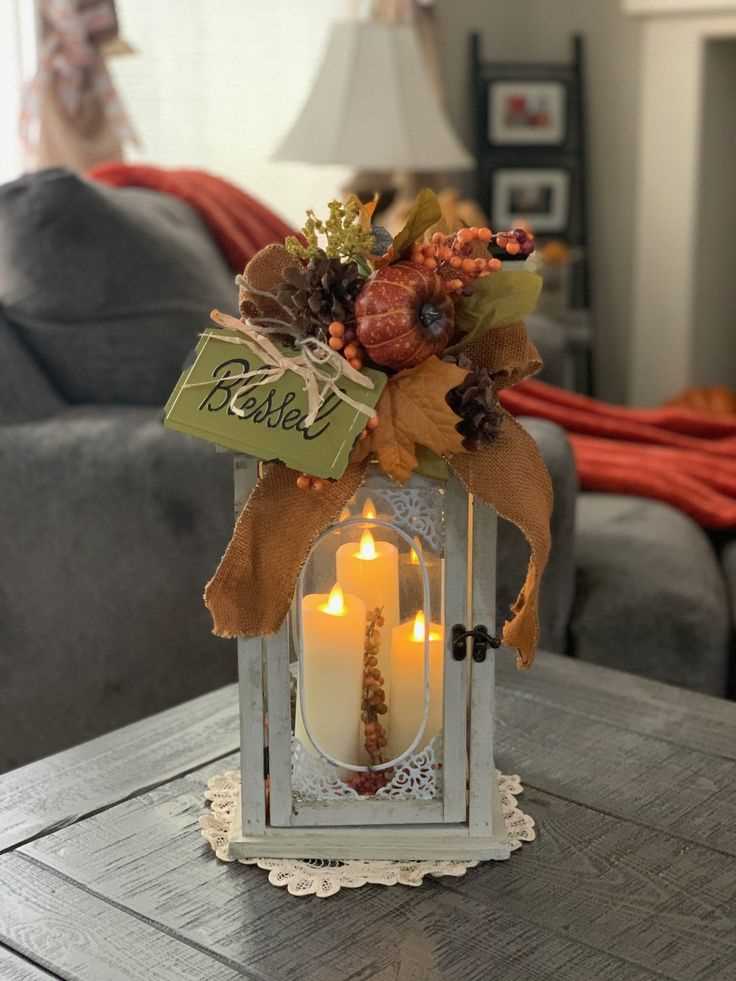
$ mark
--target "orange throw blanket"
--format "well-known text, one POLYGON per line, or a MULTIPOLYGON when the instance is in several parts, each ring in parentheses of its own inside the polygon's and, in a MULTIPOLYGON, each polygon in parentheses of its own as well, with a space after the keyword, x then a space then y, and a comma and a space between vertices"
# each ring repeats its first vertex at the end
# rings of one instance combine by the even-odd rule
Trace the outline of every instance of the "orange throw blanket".
POLYGON ((294 233, 292 229, 267 207, 245 192, 227 181, 202 171, 183 169, 171 170, 148 165, 132 165, 121 163, 107 163, 94 168, 87 175, 92 179, 114 187, 136 186, 167 193, 183 200, 200 214, 229 265, 236 272, 241 272, 246 264, 262 247, 281 240, 294 233))
MULTIPOLYGON (((500 392, 502 403, 512 414, 534 416, 555 422, 567 431, 573 448, 579 478, 583 489, 638 495, 662 500, 689 514, 704 527, 718 529, 736 528, 736 418, 720 417, 685 408, 635 409, 613 406, 530 379, 500 392)), ((259 249, 294 232, 262 203, 228 182, 198 170, 170 170, 152 166, 111 163, 95 167, 88 176, 110 186, 143 186, 179 197, 200 213, 232 269, 238 273, 259 249)))
POLYGON ((583 489, 637 495, 661 500, 682 510, 705 528, 724 529, 736 527, 736 417, 718 416, 679 407, 635 409, 611 405, 529 379, 500 393, 502 404, 514 415, 534 416, 555 422, 567 431, 574 453, 579 479, 583 489))

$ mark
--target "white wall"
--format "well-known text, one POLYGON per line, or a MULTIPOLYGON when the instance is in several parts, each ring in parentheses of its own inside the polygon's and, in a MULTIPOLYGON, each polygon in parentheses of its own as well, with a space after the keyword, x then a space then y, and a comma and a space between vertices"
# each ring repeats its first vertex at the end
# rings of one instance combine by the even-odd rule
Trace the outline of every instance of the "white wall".
POLYGON ((736 40, 706 42, 705 49, 702 134, 700 150, 700 167, 696 269, 692 340, 693 382, 697 385, 725 384, 736 388, 736 238, 733 233, 736 222, 736 114, 733 107, 736 90, 736 40))
POLYGON ((485 57, 495 60, 515 60, 522 47, 525 19, 524 0, 516 0, 510 3, 505 0, 434 0, 438 25, 441 68, 446 91, 446 103, 449 114, 465 145, 471 149, 475 142, 472 118, 469 42, 469 33, 477 31, 483 35, 485 57))
POLYGON ((346 0, 152 0, 118 0, 117 6, 124 37, 139 51, 136 55, 113 59, 112 70, 144 147, 130 157, 170 166, 202 167, 229 178, 257 196, 291 222, 301 224, 305 208, 333 196, 345 175, 341 169, 270 163, 268 158, 277 140, 297 114, 316 71, 331 20, 347 12, 346 0))
POLYGON ((23 155, 19 133, 18 120, 21 103, 23 83, 34 74, 36 59, 36 44, 35 13, 32 0, 0 0, 0 183, 13 179, 23 171, 23 155))
POLYGON ((736 0, 730 0, 734 13, 708 17, 675 15, 644 18, 642 25, 643 48, 642 115, 639 170, 640 201, 637 213, 637 273, 634 284, 633 335, 631 391, 636 402, 657 404, 691 385, 727 381, 733 328, 729 258, 733 253, 727 229, 734 219, 733 79, 727 52, 724 60, 709 67, 706 54, 719 37, 729 44, 736 40, 736 0), (657 237, 652 239, 651 228, 657 228, 657 237), (698 284, 698 275, 707 277, 698 284))
POLYGON ((593 295, 597 334, 595 357, 599 396, 619 402, 626 398, 631 315, 633 224, 635 218, 640 70, 640 22, 623 14, 619 0, 472 0, 437 0, 443 43, 443 65, 450 92, 448 106, 455 123, 470 145, 470 101, 468 77, 467 34, 474 29, 482 30, 487 57, 497 60, 568 60, 572 33, 585 34, 588 65, 589 177, 591 213, 593 295))

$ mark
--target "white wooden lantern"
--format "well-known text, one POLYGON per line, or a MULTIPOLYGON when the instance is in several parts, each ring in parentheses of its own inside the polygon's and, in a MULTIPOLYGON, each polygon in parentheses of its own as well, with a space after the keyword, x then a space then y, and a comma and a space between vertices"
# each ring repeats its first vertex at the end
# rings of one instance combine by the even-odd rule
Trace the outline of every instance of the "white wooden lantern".
MULTIPOLYGON (((375 468, 339 520, 317 539, 302 572, 289 616, 274 636, 238 640, 241 731, 242 801, 229 849, 233 856, 320 859, 502 859, 510 853, 500 807, 493 750, 496 515, 494 511, 475 501, 452 475, 446 482, 415 475, 402 488, 375 468), (362 723, 365 617, 374 606, 381 606, 384 620, 377 657, 384 680, 388 742, 379 761, 365 753, 362 723), (334 622, 329 621, 336 582, 344 593, 334 622), (373 560, 360 565, 366 541, 374 543, 373 560), (365 775, 385 785, 366 795, 365 775)), ((235 459, 235 504, 238 513, 257 478, 257 462, 242 456, 235 459)))

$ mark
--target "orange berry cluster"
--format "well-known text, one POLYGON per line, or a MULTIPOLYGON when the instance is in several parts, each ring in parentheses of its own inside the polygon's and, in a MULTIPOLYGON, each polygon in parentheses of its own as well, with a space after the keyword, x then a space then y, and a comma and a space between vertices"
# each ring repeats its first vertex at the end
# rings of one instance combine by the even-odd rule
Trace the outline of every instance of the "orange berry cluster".
POLYGON ((386 771, 354 773, 348 781, 349 785, 361 796, 371 796, 392 780, 393 774, 392 769, 386 771))
MULTIPOLYGON (((313 476, 306 473, 301 473, 297 478, 296 482, 297 486, 300 490, 310 490, 318 492, 322 491, 327 484, 327 480, 322 478, 313 476)), ((365 428, 358 438, 362 440, 368 437, 371 432, 376 429, 379 424, 379 418, 377 414, 369 418, 365 428)))
POLYGON ((520 255, 529 256, 535 249, 534 237, 531 231, 523 228, 516 228, 504 233, 498 233, 496 236, 496 243, 499 248, 503 248, 509 255, 520 255))
POLYGON ((364 725, 365 748, 373 765, 382 761, 381 751, 387 744, 387 735, 378 718, 388 712, 384 687, 384 679, 378 666, 378 656, 381 638, 380 629, 384 624, 381 607, 368 612, 364 643, 363 696, 361 708, 361 719, 364 725))
POLYGON ((452 235, 445 235, 439 232, 434 233, 429 242, 417 242, 412 246, 411 261, 436 271, 444 278, 447 289, 451 292, 460 292, 474 279, 486 276, 501 269, 501 259, 489 256, 488 248, 494 244, 503 249, 510 255, 531 253, 534 247, 532 234, 517 228, 507 233, 494 233, 487 227, 470 227, 461 229, 452 235))
MULTIPOLYGON (((365 747, 372 765, 376 765, 383 762, 383 750, 387 744, 387 733, 380 721, 380 717, 388 712, 384 687, 384 680, 378 666, 378 656, 381 638, 380 629, 385 624, 381 608, 375 608, 368 613, 365 633, 364 648, 363 694, 361 710, 361 718, 364 727, 365 747)), ((387 771, 356 773, 351 776, 349 783, 359 794, 368 796, 373 794, 387 784, 393 776, 393 771, 387 771)))
POLYGON ((328 329, 329 338, 328 343, 329 347, 341 353, 355 370, 360 370, 363 366, 365 352, 358 341, 355 330, 350 328, 346 328, 345 324, 338 321, 334 321, 329 324, 328 329))
POLYGON ((312 490, 318 492, 323 490, 326 484, 326 480, 322 478, 312 476, 306 473, 301 473, 297 478, 296 482, 297 486, 300 490, 312 490))

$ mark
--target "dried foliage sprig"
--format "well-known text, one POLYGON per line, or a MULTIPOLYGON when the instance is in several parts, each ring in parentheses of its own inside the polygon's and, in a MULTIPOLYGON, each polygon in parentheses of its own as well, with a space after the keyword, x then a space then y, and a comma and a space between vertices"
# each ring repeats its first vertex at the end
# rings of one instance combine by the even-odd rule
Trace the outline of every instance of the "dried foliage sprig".
POLYGON ((307 211, 307 219, 301 231, 306 245, 294 236, 287 238, 285 244, 287 251, 292 255, 304 261, 314 258, 322 253, 328 257, 356 261, 363 260, 372 253, 374 245, 374 235, 370 228, 366 228, 360 220, 361 214, 361 204, 357 198, 351 197, 347 202, 331 201, 328 205, 328 218, 320 219, 313 210, 307 211))

